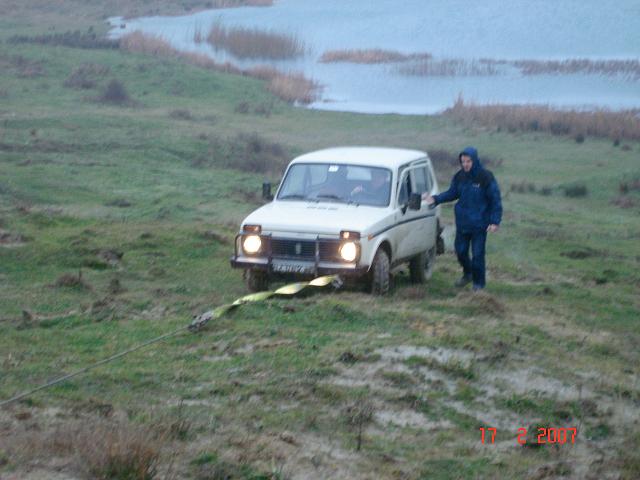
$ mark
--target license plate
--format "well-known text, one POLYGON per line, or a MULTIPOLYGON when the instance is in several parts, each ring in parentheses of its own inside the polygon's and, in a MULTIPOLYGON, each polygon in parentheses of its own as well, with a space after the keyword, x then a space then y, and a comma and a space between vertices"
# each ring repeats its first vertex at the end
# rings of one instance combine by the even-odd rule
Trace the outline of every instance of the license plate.
POLYGON ((285 273, 301 273, 299 274, 314 273, 314 267, 310 266, 291 264, 281 264, 275 263, 271 265, 274 272, 285 273))

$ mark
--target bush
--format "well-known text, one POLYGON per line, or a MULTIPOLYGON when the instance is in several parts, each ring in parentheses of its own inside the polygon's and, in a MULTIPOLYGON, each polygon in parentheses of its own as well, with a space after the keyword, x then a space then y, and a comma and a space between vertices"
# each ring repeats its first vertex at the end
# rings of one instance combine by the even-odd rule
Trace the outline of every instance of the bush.
POLYGON ((573 198, 584 197, 588 195, 588 191, 586 185, 582 184, 575 184, 577 185, 565 186, 564 191, 565 196, 573 198))
POLYGON ((191 120, 193 119, 193 115, 191 113, 188 109, 176 109, 169 112, 169 116, 174 119, 183 120, 191 120))
POLYGON ((536 192, 536 188, 534 184, 523 180, 522 182, 511 184, 510 189, 510 191, 517 193, 534 193, 536 192))
POLYGON ((131 103, 131 99, 123 83, 116 79, 112 79, 108 84, 99 99, 101 102, 116 105, 125 105, 131 103))
POLYGON ((233 140, 231 148, 231 158, 227 160, 230 167, 244 171, 263 173, 280 173, 286 166, 288 158, 282 145, 268 141, 255 133, 253 134, 238 134, 233 140))

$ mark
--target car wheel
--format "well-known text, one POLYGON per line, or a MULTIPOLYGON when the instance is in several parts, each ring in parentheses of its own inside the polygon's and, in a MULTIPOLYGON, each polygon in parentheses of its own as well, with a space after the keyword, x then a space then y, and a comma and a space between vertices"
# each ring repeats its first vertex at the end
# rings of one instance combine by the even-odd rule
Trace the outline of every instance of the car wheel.
POLYGON ((247 269, 244 273, 245 282, 247 287, 249 291, 254 292, 258 292, 268 290, 269 286, 269 278, 267 272, 256 270, 247 269))
POLYGON ((381 248, 379 248, 375 255, 371 269, 371 293, 375 295, 384 295, 388 293, 390 288, 390 263, 388 254, 381 248))
POLYGON ((433 272, 436 255, 436 250, 433 248, 416 256, 411 260, 409 266, 411 282, 421 284, 431 279, 433 272))

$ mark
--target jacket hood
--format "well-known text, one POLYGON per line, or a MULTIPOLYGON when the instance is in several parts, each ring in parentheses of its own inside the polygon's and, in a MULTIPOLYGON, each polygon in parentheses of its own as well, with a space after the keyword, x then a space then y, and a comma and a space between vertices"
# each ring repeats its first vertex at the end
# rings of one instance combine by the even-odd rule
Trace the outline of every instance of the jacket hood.
POLYGON ((471 170, 469 172, 472 178, 475 178, 479 172, 483 169, 483 167, 478 157, 478 153, 476 148, 469 146, 464 149, 459 155, 459 161, 461 161, 461 156, 464 155, 470 156, 473 162, 471 170))

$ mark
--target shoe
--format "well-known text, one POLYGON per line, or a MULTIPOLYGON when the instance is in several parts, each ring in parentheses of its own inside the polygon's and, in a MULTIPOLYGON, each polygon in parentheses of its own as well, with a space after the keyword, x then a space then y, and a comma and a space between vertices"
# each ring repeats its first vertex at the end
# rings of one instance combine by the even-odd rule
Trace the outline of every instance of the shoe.
POLYGON ((484 289, 484 286, 478 285, 479 284, 474 284, 472 288, 473 291, 475 292, 480 291, 484 289))
POLYGON ((471 275, 464 275, 454 283, 454 286, 459 288, 463 287, 472 282, 472 278, 471 275))

